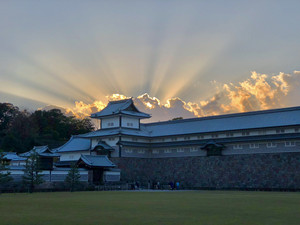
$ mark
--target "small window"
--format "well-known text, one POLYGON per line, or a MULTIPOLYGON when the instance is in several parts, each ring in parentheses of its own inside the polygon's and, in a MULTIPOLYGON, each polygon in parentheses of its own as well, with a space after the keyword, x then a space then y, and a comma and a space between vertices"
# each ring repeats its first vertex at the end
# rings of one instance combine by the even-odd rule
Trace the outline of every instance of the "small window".
POLYGON ((218 138, 218 134, 212 134, 212 138, 218 138))
POLYGON ((114 141, 116 139, 112 137, 108 139, 110 140, 108 141, 114 141))
POLYGON ((173 137, 172 136, 171 141, 177 141, 177 137, 173 137))
POLYGON ((133 150, 131 149, 125 149, 125 153, 133 153, 133 150))
POLYGON ((285 147, 292 147, 296 146, 296 143, 293 141, 286 141, 285 143, 285 147))
POLYGON ((200 135, 196 137, 198 137, 198 139, 204 139, 204 135, 200 135))
POLYGON ((267 143, 267 148, 273 148, 277 147, 277 143, 276 143, 271 142, 267 143))
POLYGON ((131 122, 127 122, 127 126, 129 127, 133 127, 133 123, 131 122))
POLYGON ((283 133, 285 133, 285 130, 283 129, 276 129, 276 133, 278 134, 283 133))
POLYGON ((144 154, 145 152, 146 151, 141 149, 139 150, 138 151, 139 154, 144 154))
POLYGON ((138 138, 132 138, 132 141, 138 141, 138 138))
POLYGON ((243 131, 245 132, 242 132, 242 136, 249 136, 250 134, 251 133, 247 131, 243 131))
POLYGON ((259 148, 259 144, 257 143, 252 143, 248 146, 252 149, 259 148))
POLYGON ((165 148, 164 153, 172 153, 172 150, 170 149, 166 149, 165 148))
POLYGON ((191 137, 188 136, 184 137, 184 140, 190 140, 190 138, 191 137))
POLYGON ((113 122, 109 122, 108 124, 107 122, 107 126, 111 127, 115 125, 114 124, 113 122))
POLYGON ((237 145, 233 145, 233 149, 243 149, 243 146, 240 144, 235 144, 237 145))
POLYGON ((152 150, 152 153, 155 154, 159 154, 159 150, 152 150))
POLYGON ((298 133, 299 132, 299 128, 295 128, 295 132, 298 133))
MULTIPOLYGON (((177 152, 184 152, 184 149, 183 148, 179 148, 178 147, 177 152)), ((173 150, 173 149, 172 148, 172 150, 173 150)), ((176 149, 175 148, 175 150, 176 150, 176 149)))
POLYGON ((227 133, 226 132, 226 137, 232 137, 233 135, 233 133, 231 132, 227 133))
POLYGON ((197 152, 198 150, 198 148, 196 147, 191 147, 190 150, 190 152, 197 152))

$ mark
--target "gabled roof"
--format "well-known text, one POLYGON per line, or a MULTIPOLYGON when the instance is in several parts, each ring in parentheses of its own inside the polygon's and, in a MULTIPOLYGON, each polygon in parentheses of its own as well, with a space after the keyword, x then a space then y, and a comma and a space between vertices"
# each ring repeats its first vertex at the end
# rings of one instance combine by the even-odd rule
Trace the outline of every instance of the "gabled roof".
POLYGON ((99 112, 95 113, 91 115, 91 118, 98 118, 115 115, 122 114, 133 116, 141 118, 148 118, 152 117, 150 115, 139 111, 135 106, 133 102, 132 98, 123 100, 115 101, 110 101, 106 107, 102 110, 99 112))
POLYGON ((277 127, 290 126, 300 125, 300 107, 293 107, 289 108, 285 108, 251 112, 231 114, 198 118, 191 119, 187 119, 172 121, 144 124, 140 126, 144 126, 148 131, 152 137, 166 136, 177 135, 189 134, 204 133, 226 131, 254 129, 273 127, 277 127))
POLYGON ((85 164, 90 167, 116 167, 116 165, 109 160, 107 156, 103 155, 91 156, 93 155, 81 155, 81 158, 78 160, 81 161, 85 164))
POLYGON ((63 152, 83 151, 85 151, 90 150, 91 142, 89 139, 78 137, 80 136, 72 136, 69 141, 65 143, 65 144, 58 148, 54 149, 54 151, 58 153, 63 152))
POLYGON ((16 152, 6 152, 2 154, 4 155, 3 158, 10 161, 25 161, 28 159, 23 157, 18 156, 16 152))
POLYGON ((27 152, 20 154, 20 156, 27 157, 28 157, 35 151, 39 156, 50 157, 59 157, 59 155, 55 153, 54 153, 50 150, 48 146, 34 146, 33 149, 27 152))
POLYGON ((100 147, 106 150, 113 151, 114 149, 104 141, 99 141, 98 143, 94 148, 94 149, 98 147, 100 147))

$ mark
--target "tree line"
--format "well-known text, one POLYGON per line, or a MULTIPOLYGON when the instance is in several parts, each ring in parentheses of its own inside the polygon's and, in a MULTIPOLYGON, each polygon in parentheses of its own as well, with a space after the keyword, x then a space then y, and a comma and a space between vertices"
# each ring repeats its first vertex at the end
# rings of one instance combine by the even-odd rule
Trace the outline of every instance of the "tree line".
POLYGON ((33 146, 48 145, 52 148, 60 146, 69 139, 71 135, 75 135, 89 132, 94 130, 94 126, 89 118, 81 119, 64 115, 59 109, 54 109, 47 111, 41 110, 37 110, 33 112, 29 112, 25 110, 22 111, 17 107, 10 103, 0 103, 0 150, 5 151, 12 151, 20 153, 31 150, 33 146))

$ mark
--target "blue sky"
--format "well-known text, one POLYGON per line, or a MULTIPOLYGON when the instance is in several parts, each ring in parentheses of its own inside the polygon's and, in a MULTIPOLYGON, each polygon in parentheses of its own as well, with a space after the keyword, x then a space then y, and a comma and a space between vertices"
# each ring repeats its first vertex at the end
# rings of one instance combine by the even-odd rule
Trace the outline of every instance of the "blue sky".
MULTIPOLYGON (((200 107, 220 92, 220 86, 233 83, 235 88, 250 78, 254 70, 260 74, 267 74, 270 79, 281 72, 295 76, 300 69, 300 1, 153 1, 1 1, 0 6, 0 101, 10 101, 23 107, 32 108, 47 105, 57 105, 63 107, 74 107, 75 102, 81 101, 85 104, 92 104, 96 101, 107 102, 107 97, 117 93, 126 96, 138 97, 147 92, 151 98, 157 98, 163 106, 169 99, 177 97, 186 102, 196 103, 200 107)), ((281 106, 299 105, 300 94, 294 93, 281 106)), ((298 87, 293 85, 294 91, 298 87)))

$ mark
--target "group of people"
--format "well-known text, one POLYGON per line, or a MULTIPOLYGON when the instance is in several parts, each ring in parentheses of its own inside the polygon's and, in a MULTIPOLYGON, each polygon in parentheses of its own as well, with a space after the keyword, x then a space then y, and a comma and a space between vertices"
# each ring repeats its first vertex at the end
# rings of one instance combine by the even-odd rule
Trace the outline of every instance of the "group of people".
POLYGON ((169 189, 171 190, 175 190, 175 187, 177 191, 178 189, 179 191, 180 185, 179 181, 174 182, 172 181, 170 182, 169 183, 169 189))

